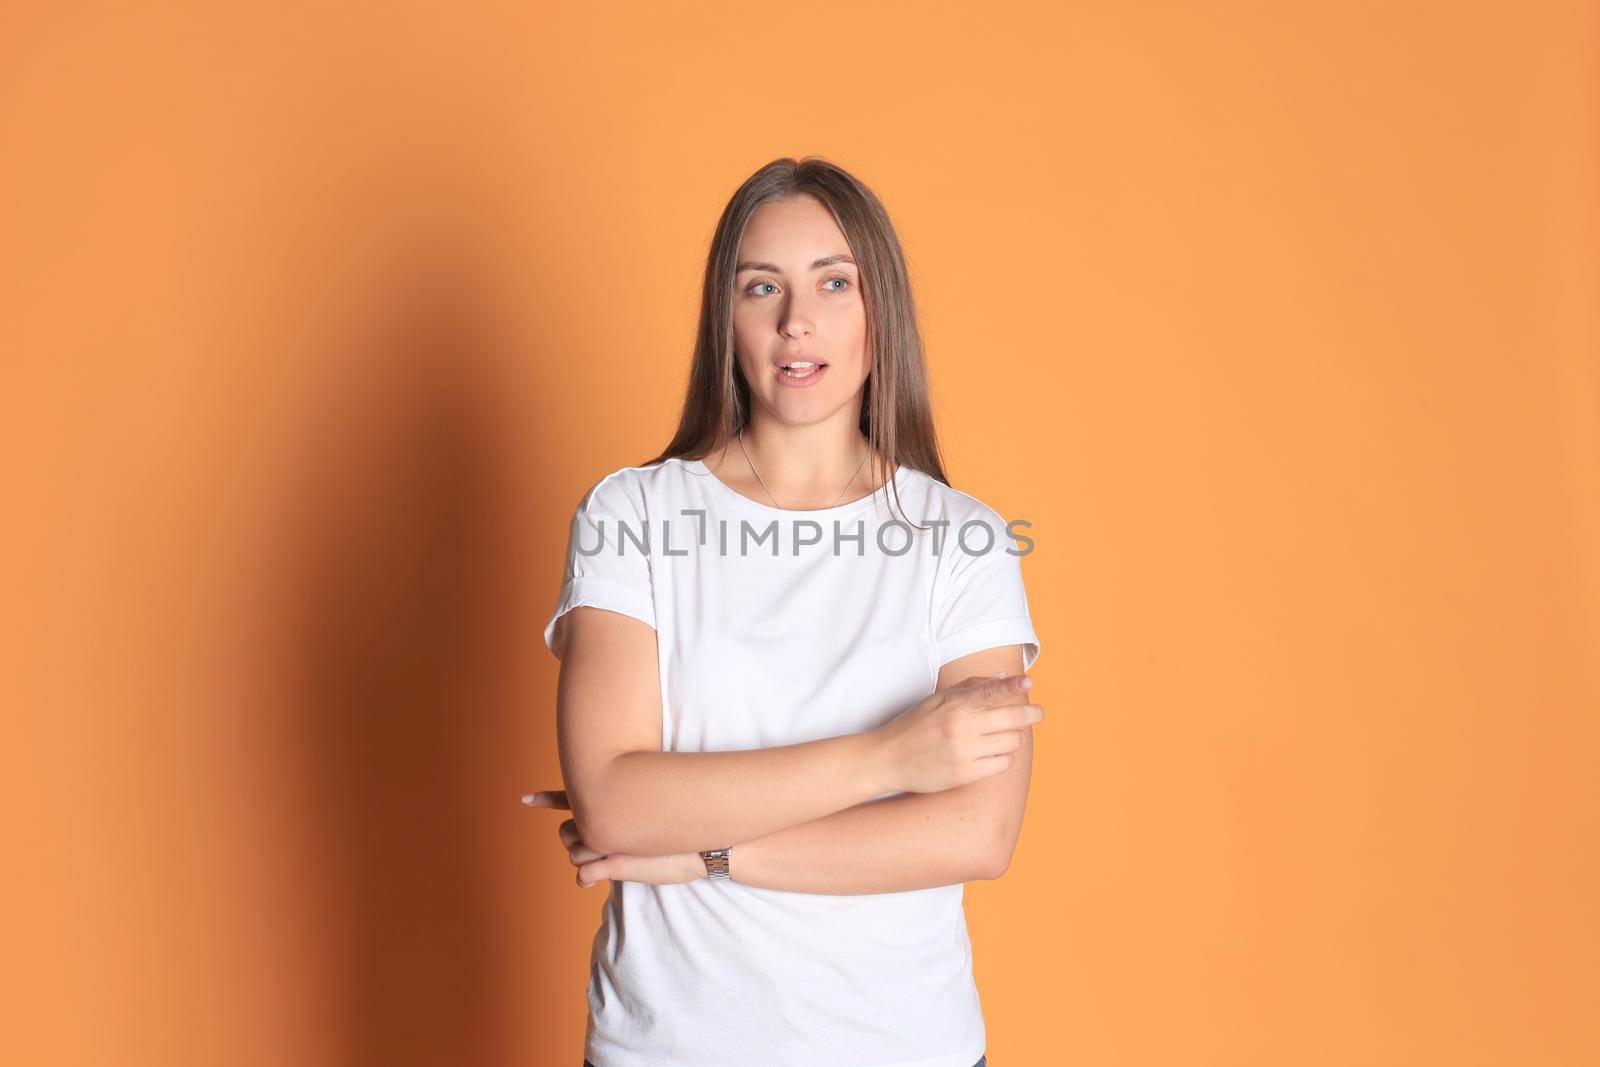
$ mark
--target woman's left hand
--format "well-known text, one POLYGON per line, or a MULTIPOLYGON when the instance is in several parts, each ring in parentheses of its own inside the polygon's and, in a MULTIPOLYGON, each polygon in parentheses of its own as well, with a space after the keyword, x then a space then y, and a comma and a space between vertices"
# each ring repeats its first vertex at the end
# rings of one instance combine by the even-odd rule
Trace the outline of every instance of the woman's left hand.
MULTIPOLYGON (((567 848, 570 862, 577 868, 576 881, 582 887, 590 887, 603 879, 663 885, 693 881, 707 875, 705 863, 697 852, 682 853, 659 856, 639 856, 617 853, 603 856, 586 846, 579 837, 575 819, 568 818, 559 825, 558 831, 561 841, 567 848)), ((571 810, 564 790, 550 790, 528 794, 522 801, 529 806, 571 810)))

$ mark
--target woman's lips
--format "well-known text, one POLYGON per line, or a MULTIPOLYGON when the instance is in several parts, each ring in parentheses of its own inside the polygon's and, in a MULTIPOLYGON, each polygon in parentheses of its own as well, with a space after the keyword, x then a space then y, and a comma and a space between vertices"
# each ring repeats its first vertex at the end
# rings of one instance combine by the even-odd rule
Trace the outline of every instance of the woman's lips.
POLYGON ((796 376, 789 373, 782 367, 775 368, 780 385, 794 389, 801 389, 813 386, 828 370, 828 364, 818 364, 811 370, 803 376, 796 376))

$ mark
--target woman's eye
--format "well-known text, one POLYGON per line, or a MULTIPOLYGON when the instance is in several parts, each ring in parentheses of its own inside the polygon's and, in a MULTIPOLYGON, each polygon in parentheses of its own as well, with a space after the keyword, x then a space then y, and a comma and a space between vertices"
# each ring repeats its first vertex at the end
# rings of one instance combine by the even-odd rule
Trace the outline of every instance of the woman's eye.
MULTIPOLYGON (((772 283, 761 280, 746 287, 745 292, 749 295, 755 296, 766 295, 760 291, 764 287, 773 289, 777 287, 772 283)), ((827 280, 824 284, 831 285, 835 282, 841 283, 839 287, 828 290, 836 293, 846 291, 851 285, 850 280, 841 276, 836 276, 827 280)))

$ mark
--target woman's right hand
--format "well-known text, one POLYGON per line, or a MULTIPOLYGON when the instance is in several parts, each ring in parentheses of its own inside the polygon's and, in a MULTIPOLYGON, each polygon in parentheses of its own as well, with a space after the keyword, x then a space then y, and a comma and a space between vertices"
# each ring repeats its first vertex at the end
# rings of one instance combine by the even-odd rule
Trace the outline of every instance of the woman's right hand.
POLYGON ((1014 751, 1024 743, 1023 729, 1043 719, 1043 706, 1025 702, 1024 690, 1033 683, 1027 675, 1010 675, 998 678, 974 677, 928 696, 891 721, 872 731, 881 741, 892 791, 923 793, 939 792, 1004 772, 1012 765, 1014 751))

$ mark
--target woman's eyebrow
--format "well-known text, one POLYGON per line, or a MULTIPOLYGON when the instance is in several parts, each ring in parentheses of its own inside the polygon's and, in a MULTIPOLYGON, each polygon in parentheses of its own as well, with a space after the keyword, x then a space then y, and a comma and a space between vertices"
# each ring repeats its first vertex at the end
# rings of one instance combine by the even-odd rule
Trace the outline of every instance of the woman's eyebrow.
MULTIPOLYGON (((737 264, 736 274, 748 271, 763 271, 782 274, 781 268, 771 263, 746 261, 737 264)), ((815 260, 810 266, 810 270, 815 271, 836 263, 845 262, 855 265, 854 259, 848 254, 836 254, 815 260)))

